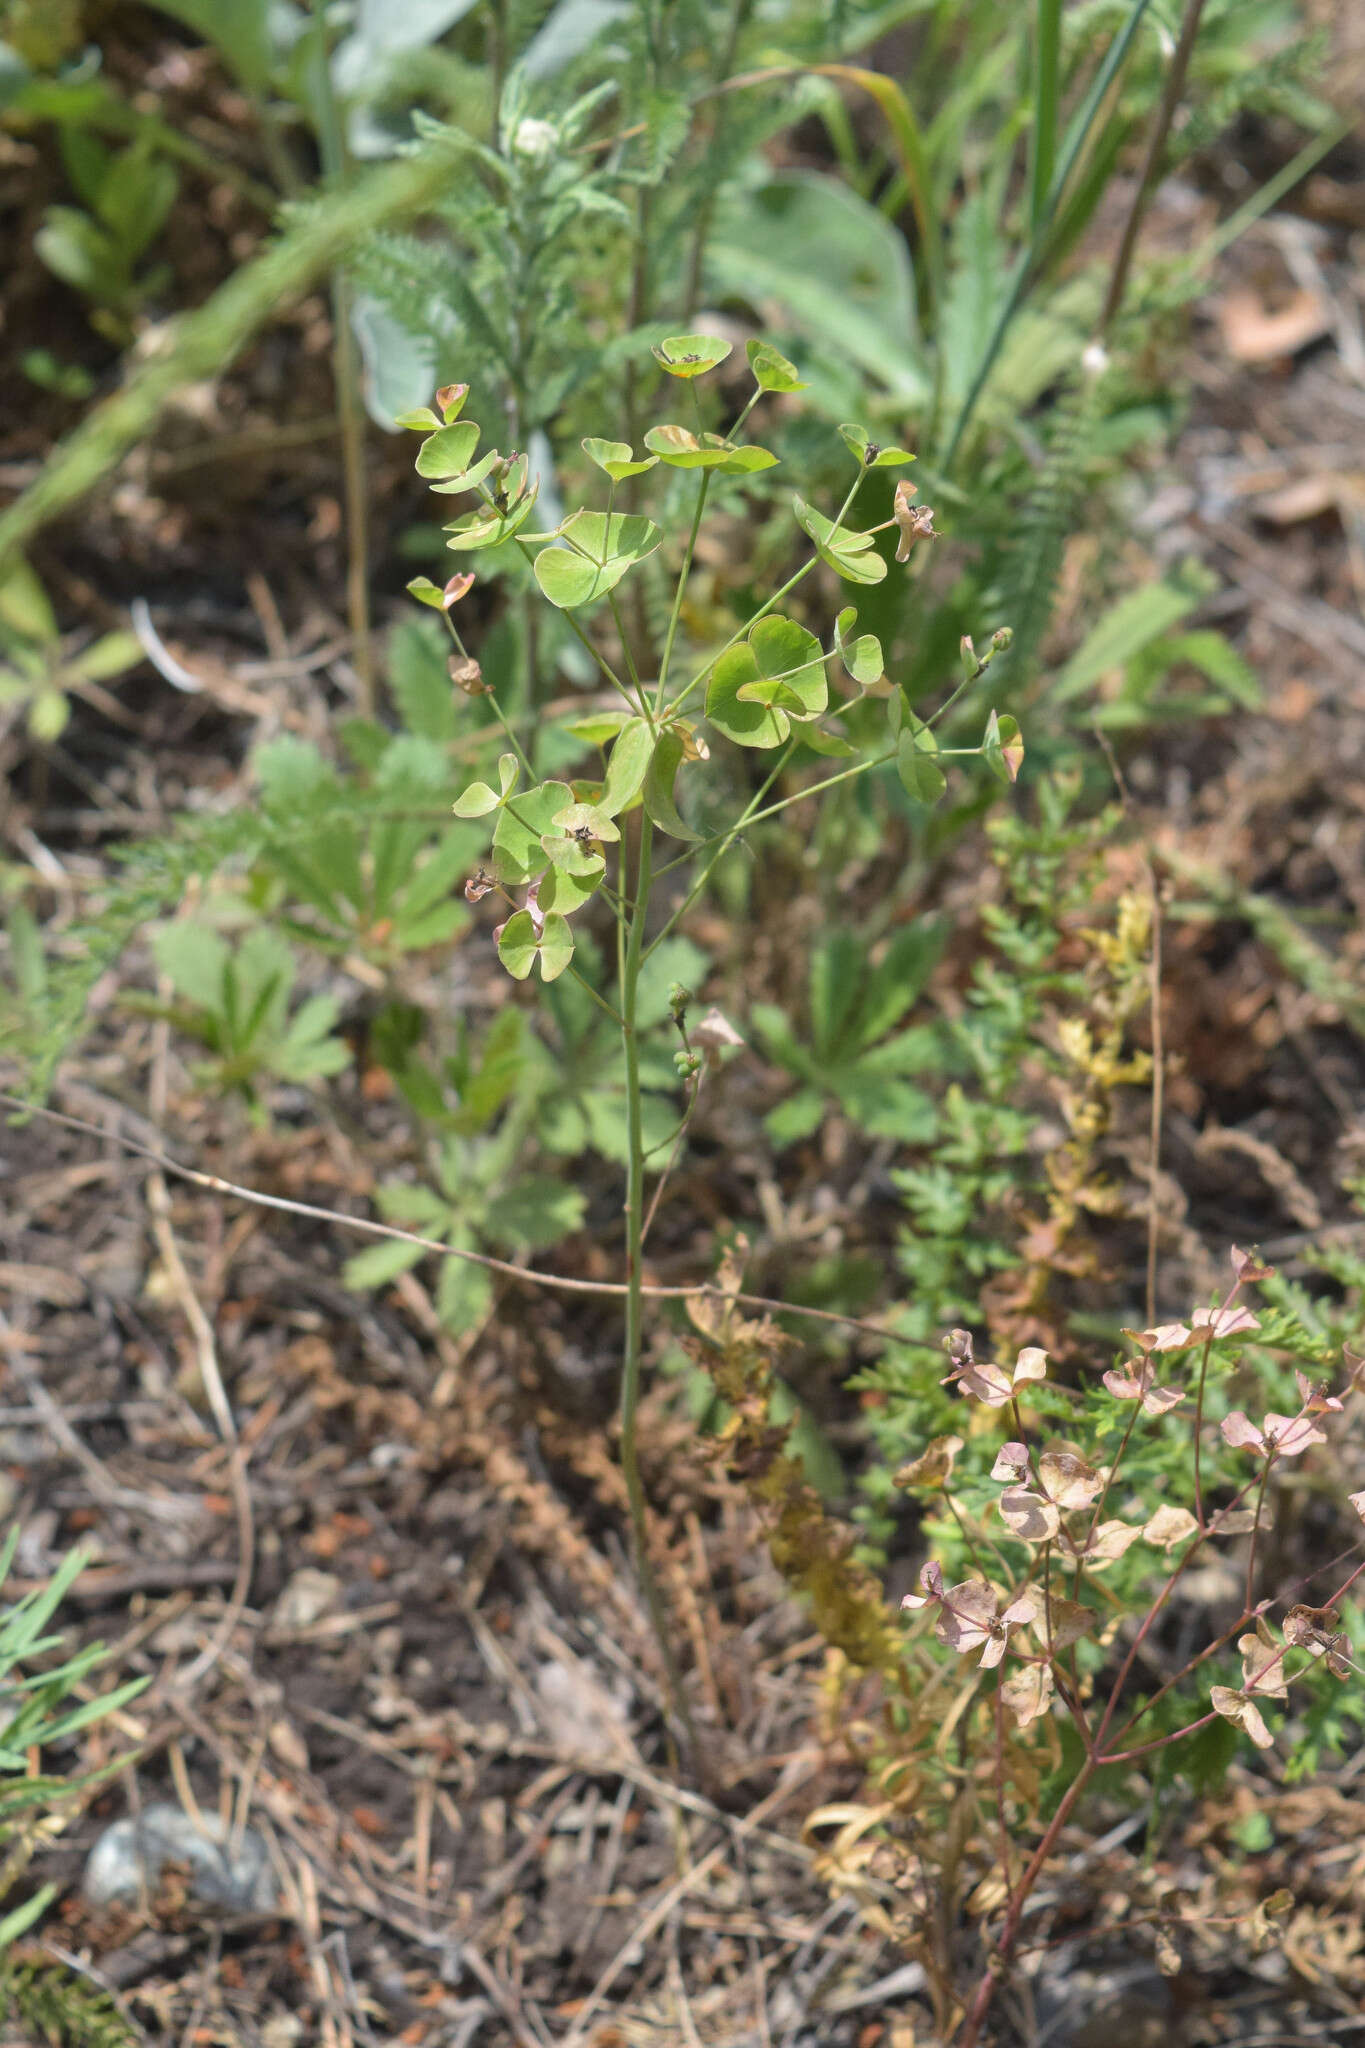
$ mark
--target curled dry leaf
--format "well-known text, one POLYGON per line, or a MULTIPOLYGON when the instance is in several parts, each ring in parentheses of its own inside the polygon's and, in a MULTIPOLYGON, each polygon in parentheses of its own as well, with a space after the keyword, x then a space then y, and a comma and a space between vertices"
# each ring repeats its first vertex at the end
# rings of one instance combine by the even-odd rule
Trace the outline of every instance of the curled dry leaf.
POLYGON ((936 1603, 940 1611, 934 1629, 939 1642, 959 1654, 966 1654, 982 1646, 981 1668, 992 1668, 1003 1661, 1010 1629, 1036 1621, 1041 1611, 1040 1598, 1027 1587, 1001 1612, 999 1592, 985 1580, 974 1579, 943 1589, 940 1568, 931 1562, 921 1570, 920 1584, 925 1590, 922 1596, 906 1595, 901 1607, 912 1610, 936 1603))
POLYGON ((1287 1699, 1287 1691, 1284 1672, 1284 1647, 1276 1641, 1263 1617, 1257 1616, 1254 1632, 1239 1637, 1237 1647, 1243 1663, 1243 1686, 1247 1692, 1274 1699, 1287 1699))
POLYGON ((964 1440, 957 1435, 945 1435, 933 1439, 919 1457, 897 1470, 892 1483, 902 1490, 920 1488, 940 1490, 951 1476, 957 1456, 964 1446, 964 1440))
POLYGON ((1118 1519, 1110 1519, 1078 1539, 1062 1530, 1059 1543, 1065 1555, 1093 1570, 1118 1560, 1134 1542, 1138 1541, 1143 1532, 1140 1526, 1128 1524, 1118 1519))
POLYGON ((1004 1444, 998 1453, 990 1475, 993 1480, 1018 1484, 1027 1478, 1029 1471, 1029 1455, 1026 1445, 1012 1441, 1004 1444))
POLYGON ((1191 1319, 1193 1333, 1198 1339, 1210 1334, 1215 1339, 1256 1332, 1260 1327, 1258 1319, 1244 1306, 1236 1305, 1229 1307, 1195 1309, 1191 1319))
POLYGON ((468 696, 490 694, 490 688, 483 679, 480 664, 474 658, 455 654, 449 658, 448 669, 451 681, 468 696))
POLYGON ((1273 1277, 1274 1268, 1261 1263, 1259 1255, 1254 1251, 1247 1251, 1233 1245, 1230 1250, 1230 1257, 1235 1276, 1240 1284, 1251 1284, 1273 1277))
POLYGON ((1015 1535, 1025 1542, 1038 1543, 1054 1539, 1060 1531, 1060 1515, 1056 1506, 1040 1494, 1021 1488, 1009 1488, 1002 1494, 998 1503, 999 1513, 1015 1535))
POLYGON ((1365 1523, 1365 1491, 1349 1494, 1346 1499, 1361 1520, 1365 1523))
POLYGON ((1081 1603, 1054 1596, 1048 1603, 1046 1614, 1046 1628, 1050 1650, 1054 1652, 1068 1648, 1092 1630, 1096 1620, 1094 1612, 1081 1603))
POLYGON ((1273 1740, 1255 1700, 1243 1691, 1215 1685, 1210 1691, 1210 1703, 1215 1712, 1242 1728, 1258 1748, 1267 1749, 1272 1746, 1273 1740))
POLYGON ((1162 1353, 1178 1351, 1189 1347, 1194 1341, 1193 1333, 1185 1323, 1176 1322, 1156 1326, 1145 1331, 1136 1331, 1125 1328, 1121 1333, 1128 1337, 1146 1354, 1156 1352, 1162 1353))
POLYGON ((1301 1398, 1303 1411, 1308 1414, 1339 1413, 1343 1411, 1343 1400, 1329 1393, 1326 1382, 1313 1382, 1300 1370, 1295 1368, 1295 1378, 1301 1398))
POLYGON ((964 1392, 980 1400, 988 1407, 1002 1407, 1015 1397, 1020 1386, 1028 1382, 1045 1380, 1047 1368, 1047 1352, 1037 1347, 1027 1347, 1021 1352, 1014 1368, 1009 1372, 997 1365, 986 1362, 976 1363, 971 1353, 971 1341, 966 1332, 954 1331, 948 1345, 954 1368, 942 1381, 943 1386, 959 1382, 964 1392), (959 1338, 966 1339, 965 1356, 953 1342, 959 1338))
POLYGON ((1042 1489, 1059 1508, 1068 1511, 1090 1506, 1103 1488, 1103 1476, 1076 1453, 1061 1449, 1050 1449, 1043 1452, 1039 1460, 1039 1478, 1042 1489))
POLYGON ((1352 1645, 1348 1635, 1339 1630, 1339 1612, 1333 1607, 1315 1609, 1304 1605, 1296 1605, 1288 1610, 1282 1625, 1286 1644, 1306 1650, 1312 1657, 1325 1659, 1326 1667, 1335 1677, 1345 1680, 1349 1674, 1352 1645))
POLYGON ((907 480, 903 478, 896 486, 893 505, 893 517, 898 530, 897 561, 903 563, 908 560, 912 548, 917 540, 937 537, 933 524, 934 515, 931 508, 914 506, 911 502, 917 488, 907 480))
POLYGON ((1023 1666, 1002 1682, 1000 1690, 1003 1702, 1015 1716, 1019 1727, 1026 1726, 1045 1712, 1054 1697, 1055 1687, 1050 1665, 1042 1662, 1023 1666))
POLYGON ((719 1009, 713 1004, 690 1030, 691 1043, 698 1049, 712 1055, 724 1048, 744 1045, 745 1041, 719 1009))
POLYGON ((1168 1550, 1198 1531, 1198 1524, 1194 1516, 1185 1509, 1168 1504, 1160 1507, 1144 1526, 1142 1533, 1149 1542, 1168 1550))
POLYGON ((1250 1533, 1257 1525, 1257 1514, 1253 1508, 1229 1507, 1220 1511, 1212 1517, 1208 1524, 1209 1535, 1232 1536, 1250 1533))
POLYGON ((1293 1417, 1273 1412, 1267 1413, 1259 1430, 1242 1411, 1232 1411, 1220 1425, 1225 1441, 1233 1448, 1252 1448, 1267 1456, 1298 1456, 1313 1445, 1326 1442, 1325 1434, 1305 1416, 1293 1417))
POLYGON ((1155 1368, 1147 1358, 1135 1368, 1108 1370, 1103 1375, 1103 1383, 1110 1393, 1120 1400, 1140 1400, 1143 1412, 1153 1416, 1164 1414, 1179 1404, 1183 1398, 1181 1391, 1157 1386, 1155 1382, 1155 1368))

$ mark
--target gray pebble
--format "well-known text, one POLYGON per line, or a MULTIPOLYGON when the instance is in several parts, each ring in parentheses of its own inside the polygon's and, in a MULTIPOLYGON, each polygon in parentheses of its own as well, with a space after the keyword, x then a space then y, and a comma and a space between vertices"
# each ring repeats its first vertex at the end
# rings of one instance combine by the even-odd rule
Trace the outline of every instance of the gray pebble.
POLYGON ((249 1827, 230 1845, 228 1827, 214 1815, 203 1815, 202 1826, 176 1805, 164 1801, 148 1807, 140 1816, 118 1821, 105 1830, 87 1860, 82 1888, 92 1903, 102 1905, 117 1901, 136 1902, 143 1892, 153 1890, 166 1863, 184 1864, 189 1867, 191 1892, 197 1899, 237 1912, 269 1913, 277 1908, 278 1892, 264 1837, 249 1827))

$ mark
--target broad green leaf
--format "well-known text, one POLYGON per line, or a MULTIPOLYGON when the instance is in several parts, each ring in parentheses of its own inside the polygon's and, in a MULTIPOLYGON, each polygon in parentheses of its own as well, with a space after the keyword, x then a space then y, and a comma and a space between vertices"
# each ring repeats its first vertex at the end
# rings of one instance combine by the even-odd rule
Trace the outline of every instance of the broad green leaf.
POLYGON ((647 471, 656 465, 658 457, 651 455, 643 459, 635 459, 629 444, 590 437, 582 440, 581 445, 593 463, 601 469, 615 482, 647 471))
POLYGON ((780 615, 769 615, 755 622, 746 641, 725 651, 715 663, 707 690, 706 715, 717 728, 739 744, 768 749, 785 741, 791 728, 787 709, 756 702, 740 694, 748 687, 764 680, 782 682, 812 718, 824 711, 829 698, 822 653, 814 636, 795 622, 780 615))
POLYGON ((527 883, 543 871, 546 863, 541 837, 552 832, 554 815, 573 802, 573 792, 567 783, 550 781, 520 793, 500 810, 493 837, 493 846, 500 878, 513 886, 527 883))
POLYGON ((665 726, 656 742, 642 789, 643 804, 647 814, 655 825, 672 837, 686 843, 696 843, 701 836, 687 826, 675 806, 674 783, 678 767, 684 756, 684 740, 675 727, 665 726))
POLYGON ((41 645, 51 645, 59 639, 59 631, 55 615, 41 581, 25 560, 17 557, 0 578, 0 639, 8 639, 11 635, 41 645))
POLYGON ((622 711, 597 713, 568 723, 564 729, 589 746, 604 746, 628 724, 632 722, 629 713, 622 711))
POLYGON ((488 508, 470 512, 445 526, 444 531, 450 536, 445 544, 452 552, 472 551, 498 545, 515 535, 528 519, 535 501, 536 491, 533 487, 509 512, 504 513, 488 508))
POLYGON ((517 980, 527 979, 538 959, 542 978, 547 983, 558 978, 570 964, 574 948, 572 934, 565 918, 557 912, 551 912, 545 918, 539 936, 529 911, 515 912, 504 926, 498 944, 499 957, 507 970, 517 980))
POLYGON ((473 465, 431 485, 433 494, 444 495, 458 495, 473 491, 489 474, 497 463, 502 459, 497 449, 491 449, 473 465))
POLYGON ((203 923, 181 919, 161 927, 152 934, 152 951, 159 970, 170 982, 178 994, 212 1013, 220 1012, 223 1006, 225 973, 230 956, 229 947, 222 935, 203 923))
POLYGON ((43 743, 53 743, 66 727, 70 714, 70 706, 64 693, 56 687, 42 687, 33 695, 28 714, 28 728, 33 738, 43 743))
POLYGON ((710 336, 695 334, 685 334, 667 339, 653 347, 652 352, 663 369, 676 378, 691 379, 706 373, 728 357, 732 351, 731 343, 710 336))
POLYGON ((884 671, 884 660, 880 642, 876 636, 864 633, 851 641, 846 637, 858 618, 855 609, 847 606, 836 618, 834 633, 835 650, 852 678, 863 687, 879 681, 884 671))
POLYGON ((443 588, 424 576, 416 576, 405 585, 407 593, 423 604, 439 610, 444 610, 443 588))
POLYGON ((462 818, 473 818, 485 815, 498 808, 501 800, 498 794, 485 783, 477 781, 467 787, 455 801, 452 808, 455 815, 462 818))
POLYGON ((460 421, 440 428, 424 441, 418 451, 415 465, 418 473, 426 478, 437 479, 457 477, 467 469, 480 436, 480 428, 473 421, 460 421))
POLYGON ((560 530, 561 538, 570 545, 546 547, 535 559, 534 572, 543 594, 559 609, 572 610, 609 592, 636 562, 656 549, 662 537, 661 530, 642 515, 614 513, 610 515, 584 510, 571 515, 560 530))
POLYGON ((910 452, 895 446, 887 447, 876 444, 865 427, 852 423, 846 423, 839 426, 840 436, 862 464, 870 468, 901 466, 916 459, 910 452))
POLYGON ((802 723, 795 734, 799 743, 822 757, 837 758, 851 758, 857 751, 848 740, 813 723, 802 723))
POLYGON ((900 779, 908 795, 917 802, 930 806, 938 802, 946 790, 946 779, 931 752, 924 750, 918 742, 923 738, 923 732, 917 734, 907 727, 902 730, 897 745, 897 768, 900 779))
POLYGON ((645 719, 633 719, 620 729, 610 754, 600 804, 601 811, 608 817, 616 817, 634 801, 644 781, 654 749, 654 734, 645 719))
POLYGON ((430 407, 420 407, 394 416, 394 426, 408 430, 426 433, 440 428, 442 422, 430 407))
POLYGON ((872 534, 838 526, 797 495, 793 500, 793 511, 798 524, 812 540, 821 559, 845 580, 868 584, 880 582, 886 576, 886 563, 876 551, 872 534))
POLYGON ((556 814, 552 821, 556 830, 573 838, 585 830, 594 839, 604 842, 618 842, 620 833, 611 816, 599 807, 585 802, 573 802, 556 814))
POLYGON ((567 1180, 546 1174, 526 1175, 494 1194, 483 1211, 482 1224, 488 1238, 507 1247, 535 1251, 550 1248, 581 1225, 586 1207, 586 1194, 567 1180))
POLYGON ((688 429, 677 424, 662 424, 649 430, 644 437, 645 445, 669 466, 686 469, 712 469, 724 474, 747 474, 776 464, 778 458, 769 451, 751 443, 734 448, 720 436, 708 433, 699 438, 688 429))
POLYGON ((760 390, 772 393, 788 393, 807 388, 794 365, 768 342, 753 337, 746 344, 746 353, 752 373, 760 390))

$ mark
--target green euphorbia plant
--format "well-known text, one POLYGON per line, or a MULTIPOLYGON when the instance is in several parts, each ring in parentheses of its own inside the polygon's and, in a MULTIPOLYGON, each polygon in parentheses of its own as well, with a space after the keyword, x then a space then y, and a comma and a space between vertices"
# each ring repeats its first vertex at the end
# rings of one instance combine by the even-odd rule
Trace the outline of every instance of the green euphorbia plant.
MULTIPOLYGON (((964 640, 962 677, 928 718, 886 676, 882 646, 844 605, 822 639, 794 609, 796 591, 820 564, 843 583, 871 587, 890 573, 877 535, 895 533, 897 563, 934 537, 933 514, 901 479, 885 517, 865 527, 853 515, 868 479, 914 461, 905 449, 878 446, 855 424, 841 429, 854 466, 848 491, 832 517, 796 496, 792 500, 799 564, 718 646, 691 645, 684 627, 687 594, 709 505, 723 496, 732 512, 747 479, 774 467, 777 457, 743 433, 758 402, 804 389, 794 365, 762 339, 746 345, 754 390, 724 433, 710 427, 697 383, 731 354, 729 342, 697 333, 665 339, 652 351, 660 368, 688 397, 694 425, 665 421, 646 430, 642 455, 623 442, 590 437, 582 449, 603 478, 605 502, 574 507, 549 530, 531 530, 539 483, 523 453, 479 452, 482 429, 463 415, 469 387, 452 383, 400 423, 424 434, 415 465, 436 492, 467 502, 445 529, 449 548, 462 557, 511 545, 526 558, 542 599, 564 617, 619 702, 608 712, 562 722, 555 758, 563 760, 562 730, 600 751, 600 772, 567 779, 537 771, 544 732, 519 733, 456 628, 453 612, 472 585, 465 568, 443 585, 419 576, 408 590, 444 616, 452 636, 451 680, 473 698, 485 697, 507 740, 492 780, 473 780, 454 803, 458 817, 489 819, 490 849, 464 891, 471 902, 496 896, 503 911, 493 933, 501 963, 516 980, 578 978, 619 1029, 624 1054, 626 1139, 625 1331, 621 1386, 621 1453, 631 1512, 636 1562, 667 1646, 644 1554, 645 1512, 634 1431, 641 1381, 647 1158, 642 1111, 637 993, 644 963, 704 890, 717 864, 738 838, 784 809, 893 762, 913 804, 927 811, 945 794, 948 754, 980 756, 1004 782, 1015 779, 1024 750, 1016 721, 992 710, 979 747, 940 749, 934 726, 1010 640, 998 630, 982 654, 964 640), (771 758, 726 825, 703 835, 689 821, 688 791, 722 743, 771 758), (592 904, 606 904, 614 929, 614 977, 601 988, 576 963, 575 923, 592 904), (656 645, 649 635, 650 604, 622 611, 621 590, 656 555, 672 569, 672 595, 656 645), (840 763, 831 772, 770 798, 780 779, 815 756, 840 763), (656 911, 657 884, 682 869, 684 885, 665 916, 656 911), (886 725, 860 718, 846 717, 872 691, 885 700, 886 725), (832 694, 831 669, 849 678, 850 694, 832 694)), ((709 1061, 737 1036, 722 1017, 689 1026, 687 991, 675 989, 671 1006, 681 1098, 675 1142, 662 1148, 670 1164, 693 1114, 709 1061)))

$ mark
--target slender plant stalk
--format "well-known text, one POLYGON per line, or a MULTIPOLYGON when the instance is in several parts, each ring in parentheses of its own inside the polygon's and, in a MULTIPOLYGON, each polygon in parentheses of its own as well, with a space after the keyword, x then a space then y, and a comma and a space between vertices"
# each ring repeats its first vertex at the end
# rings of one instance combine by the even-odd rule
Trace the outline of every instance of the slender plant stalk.
POLYGON ((1030 220, 1035 232, 1044 220, 1055 163, 1059 103, 1061 0, 1037 0, 1034 39, 1034 113, 1031 143, 1030 220))
MULTIPOLYGON (((349 280, 340 269, 333 272, 331 293, 334 331, 333 365, 338 425, 341 445, 348 559, 346 584, 348 619, 358 686, 357 705, 363 717, 374 717, 376 686, 369 600, 368 522, 364 418, 359 396, 359 368, 351 318, 352 296, 349 280)), ((320 0, 313 0, 313 31, 317 44, 320 105, 320 145, 325 176, 332 189, 345 189, 348 160, 339 109, 333 87, 324 8, 320 0)))
POLYGON ((1174 117, 1183 92, 1206 0, 1186 0, 1179 39, 1165 78, 1157 115, 1150 135, 1141 174, 1112 269, 1098 325, 1099 336, 1105 335, 1122 305, 1135 253, 1139 231, 1160 175, 1162 160, 1174 117))
POLYGON ((1073 122, 1047 192, 1042 211, 1017 261, 1006 297, 949 436, 940 465, 945 473, 950 472, 967 428, 991 374, 1005 340, 1041 266, 1049 233, 1061 200, 1149 6, 1151 0, 1132 0, 1131 12, 1110 45, 1084 103, 1073 122))

